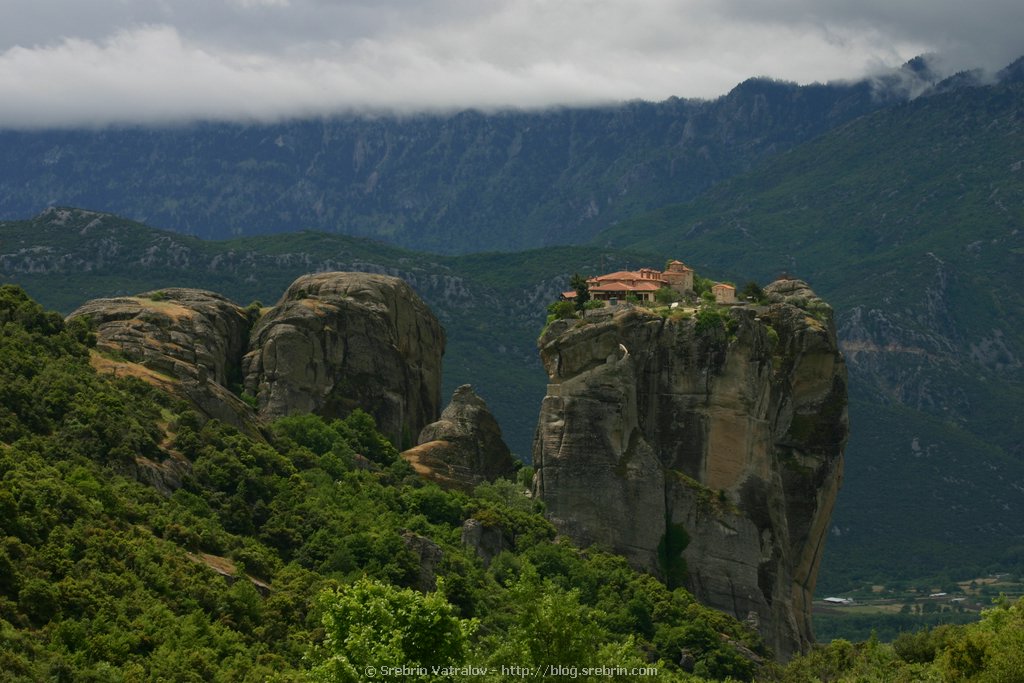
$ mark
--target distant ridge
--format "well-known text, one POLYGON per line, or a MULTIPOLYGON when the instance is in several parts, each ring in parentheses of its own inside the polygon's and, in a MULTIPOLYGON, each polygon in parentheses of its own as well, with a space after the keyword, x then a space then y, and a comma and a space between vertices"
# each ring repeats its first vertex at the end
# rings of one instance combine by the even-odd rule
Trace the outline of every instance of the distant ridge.
POLYGON ((0 131, 0 218, 24 218, 52 205, 85 206, 210 239, 311 229, 380 238, 397 245, 439 253, 515 250, 585 241, 601 229, 635 213, 690 198, 762 159, 811 139, 829 129, 905 97, 906 74, 890 84, 879 81, 805 86, 761 78, 747 80, 713 102, 672 98, 659 103, 633 102, 614 106, 484 114, 473 110, 454 114, 367 118, 347 117, 268 124, 200 124, 163 128, 125 127, 96 130, 0 131))

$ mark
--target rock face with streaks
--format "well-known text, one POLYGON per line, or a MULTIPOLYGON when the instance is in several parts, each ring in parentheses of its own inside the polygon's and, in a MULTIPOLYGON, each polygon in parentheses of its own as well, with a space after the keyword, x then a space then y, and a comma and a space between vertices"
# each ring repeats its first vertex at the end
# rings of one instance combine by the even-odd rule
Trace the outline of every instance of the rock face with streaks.
POLYGON ((247 311, 215 292, 183 288, 170 288, 127 297, 91 300, 71 313, 69 318, 88 317, 96 330, 98 351, 105 355, 95 358, 94 364, 109 371, 135 375, 166 388, 191 402, 206 415, 234 425, 251 433, 258 433, 254 417, 248 407, 231 389, 241 385, 241 358, 245 351, 252 322, 247 311))
POLYGON ((837 345, 831 309, 800 280, 780 280, 765 288, 770 304, 673 311, 665 317, 626 305, 589 312, 584 320, 554 321, 538 341, 550 384, 542 406, 534 445, 535 489, 557 529, 583 544, 599 543, 623 553, 635 566, 651 571, 673 585, 685 585, 703 602, 744 619, 754 616, 766 641, 784 658, 812 643, 811 602, 829 518, 840 483, 847 430, 845 365, 837 345))
POLYGON ((69 317, 89 317, 97 333, 97 352, 93 363, 105 371, 133 374, 189 400, 202 413, 259 436, 261 422, 292 413, 311 412, 327 417, 342 417, 358 407, 373 415, 380 429, 397 447, 409 446, 424 427, 437 419, 440 403, 441 366, 446 335, 436 318, 404 280, 375 274, 334 272, 303 276, 294 282, 277 305, 259 315, 259 311, 244 309, 216 293, 191 289, 167 289, 133 296, 89 301, 69 317))
POLYGON ((445 342, 444 330, 427 306, 403 280, 385 275, 334 272, 308 275, 298 278, 275 306, 261 317, 251 332, 248 349, 242 361, 246 391, 257 398, 259 415, 268 418, 309 411, 326 417, 342 417, 359 407, 375 417, 379 430, 400 448, 411 446, 422 428, 437 418, 440 404, 441 364, 445 342))
POLYGON ((508 447, 502 438, 500 427, 484 401, 474 391, 470 385, 463 385, 457 388, 439 420, 428 425, 420 432, 417 446, 401 454, 423 476, 447 487, 471 490, 475 486, 485 481, 493 481, 500 477, 511 477, 515 470, 515 461, 508 447))

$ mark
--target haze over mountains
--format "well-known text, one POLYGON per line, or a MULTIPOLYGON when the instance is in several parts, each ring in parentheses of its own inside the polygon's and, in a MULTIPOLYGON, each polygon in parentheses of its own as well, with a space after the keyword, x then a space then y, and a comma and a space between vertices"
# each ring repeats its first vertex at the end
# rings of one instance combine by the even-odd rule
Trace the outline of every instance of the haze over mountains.
POLYGON ((0 133, 0 216, 23 220, 54 204, 109 211, 160 227, 216 238, 310 229, 373 237, 413 248, 464 256, 425 256, 337 236, 303 233, 213 244, 74 213, 3 224, 0 239, 0 276, 21 283, 45 304, 68 310, 86 298, 177 285, 211 287, 247 304, 308 270, 350 268, 391 272, 406 277, 438 313, 450 336, 445 389, 470 381, 491 404, 517 454, 526 455, 545 380, 533 347, 545 308, 575 270, 588 273, 682 259, 707 278, 766 281, 785 269, 807 280, 835 306, 850 371, 852 430, 846 472, 820 581, 826 589, 856 579, 965 572, 992 566, 1019 566, 1024 544, 1022 422, 1024 332, 1019 319, 1024 189, 1021 61, 986 86, 967 73, 940 83, 917 61, 887 83, 804 86, 752 79, 712 103, 680 100, 586 110, 320 121, 261 126, 215 124, 184 127, 0 133), (469 254, 571 243, 588 246, 515 254, 469 254))
POLYGON ((97 130, 9 131, 0 133, 0 218, 24 218, 54 203, 107 211, 157 226, 212 239, 310 229, 379 238, 404 247, 441 253, 511 250, 584 242, 607 225, 645 210, 692 198, 719 180, 748 169, 760 159, 806 141, 831 128, 928 87, 935 77, 920 59, 881 80, 804 86, 762 79, 747 80, 721 98, 710 101, 672 99, 657 103, 639 102, 600 108, 563 108, 534 112, 512 112, 307 120, 271 125, 212 123, 166 128, 120 127, 97 130))

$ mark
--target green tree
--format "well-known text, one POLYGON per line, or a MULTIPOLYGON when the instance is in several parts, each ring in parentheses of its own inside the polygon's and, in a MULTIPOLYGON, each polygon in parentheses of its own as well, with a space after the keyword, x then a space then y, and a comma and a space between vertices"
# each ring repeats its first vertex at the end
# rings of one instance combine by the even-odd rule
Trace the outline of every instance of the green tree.
POLYGON ((571 287, 576 291, 575 306, 577 311, 583 311, 587 303, 591 298, 587 279, 576 272, 572 277, 570 281, 571 287))
POLYGON ((553 303, 548 306, 548 322, 558 319, 572 318, 576 315, 576 311, 572 302, 566 301, 559 301, 553 303))
POLYGON ((740 299, 746 301, 751 301, 757 303, 762 303, 767 301, 767 298, 763 290, 756 282, 750 281, 745 284, 740 294, 740 299))
POLYGON ((668 305, 680 299, 679 295, 676 291, 669 287, 660 287, 654 294, 655 301, 663 305, 668 305))
POLYGON ((728 315, 718 307, 713 305, 701 306, 697 314, 695 328, 698 334, 708 333, 717 330, 725 330, 727 325, 728 315))
POLYGON ((491 654, 489 661, 494 665, 517 663, 530 666, 561 665, 581 665, 586 662, 593 662, 603 634, 594 622, 589 610, 580 603, 580 592, 577 588, 565 592, 549 580, 542 581, 534 567, 526 562, 522 567, 519 579, 509 587, 511 603, 516 609, 514 620, 506 635, 501 638, 501 645, 493 649, 488 648, 491 654))
POLYGON ((702 296, 705 294, 711 294, 711 288, 715 281, 702 277, 698 275, 694 275, 693 284, 693 292, 698 296, 702 296))
MULTIPOLYGON (((387 667, 407 667, 398 678, 411 681, 450 680, 450 677, 431 674, 430 667, 459 666, 465 662, 468 638, 475 629, 476 621, 458 619, 453 606, 445 599, 442 586, 436 592, 425 595, 410 589, 402 589, 367 578, 363 578, 350 585, 324 592, 319 599, 325 631, 325 658, 312 671, 313 680, 328 682, 362 681, 375 678, 387 667), (421 668, 427 669, 426 673, 414 671, 421 668)), ((389 675, 381 679, 398 680, 389 675)))

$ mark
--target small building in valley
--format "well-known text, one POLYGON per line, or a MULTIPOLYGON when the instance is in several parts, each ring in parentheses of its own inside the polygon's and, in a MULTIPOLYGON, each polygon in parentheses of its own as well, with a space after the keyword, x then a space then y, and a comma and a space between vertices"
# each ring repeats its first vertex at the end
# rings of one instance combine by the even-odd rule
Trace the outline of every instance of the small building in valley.
POLYGON ((849 605, 854 604, 854 600, 850 598, 832 597, 826 597, 823 601, 830 604, 841 605, 849 605))

